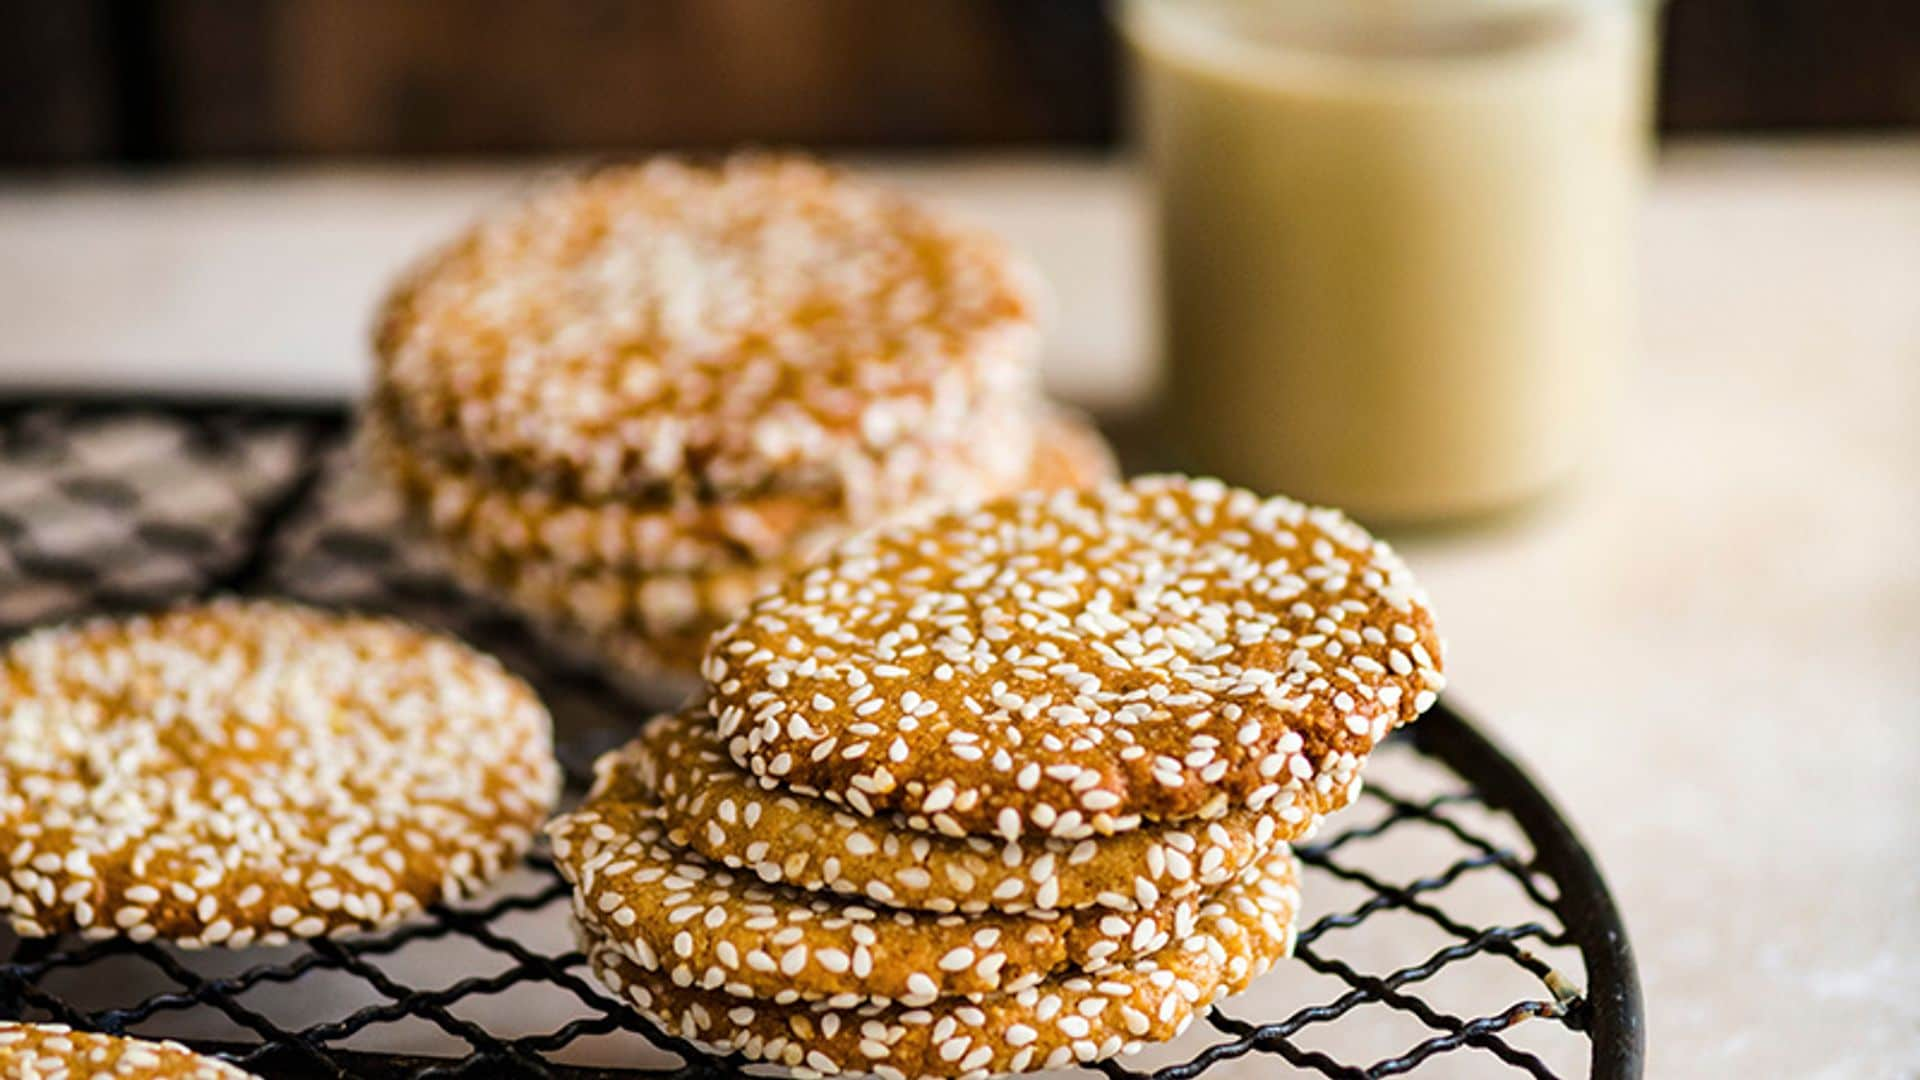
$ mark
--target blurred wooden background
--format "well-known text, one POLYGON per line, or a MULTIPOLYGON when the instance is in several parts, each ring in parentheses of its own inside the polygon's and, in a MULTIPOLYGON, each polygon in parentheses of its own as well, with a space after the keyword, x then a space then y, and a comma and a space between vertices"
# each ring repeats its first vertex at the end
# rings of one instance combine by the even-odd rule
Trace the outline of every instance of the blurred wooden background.
MULTIPOLYGON (((1114 39, 1098 0, 101 0, 0 0, 0 163, 15 166, 308 156, 495 154, 722 145, 744 140, 835 146, 1104 145, 1115 137, 1119 70, 1114 39)), ((1667 131, 1856 130, 1920 126, 1920 0, 1674 0, 1668 12, 1661 120, 1667 131)))

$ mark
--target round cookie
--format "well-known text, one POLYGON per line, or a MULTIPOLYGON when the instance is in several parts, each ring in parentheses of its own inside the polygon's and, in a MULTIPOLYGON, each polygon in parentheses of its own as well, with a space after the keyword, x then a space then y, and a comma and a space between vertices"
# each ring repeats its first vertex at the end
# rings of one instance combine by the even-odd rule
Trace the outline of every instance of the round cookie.
POLYGON ((389 619, 334 614, 286 603, 232 600, 37 631, 10 644, 0 661, 0 900, 19 935, 33 937, 69 932, 238 947, 384 926, 430 903, 473 893, 530 845, 558 790, 548 715, 530 690, 492 660, 450 639, 389 619))
POLYGON ((975 1078, 1066 1067, 1131 1054, 1147 1044, 1175 1038, 1208 1006, 1244 988, 1292 950, 1299 901, 1292 855, 1282 851, 1242 882, 1205 903, 1195 932, 1132 964, 1095 975, 1065 972, 1024 990, 974 1001, 947 998, 925 1006, 747 1002, 679 985, 639 966, 604 939, 583 932, 582 946, 598 979, 664 1030, 714 1049, 793 1068, 800 1075, 874 1074, 887 1080, 975 1078))
POLYGON ((106 1080, 113 1077, 128 1080, 253 1080, 252 1075, 224 1062, 201 1056, 177 1043, 76 1031, 61 1024, 36 1024, 0 1021, 0 1075, 17 1080, 106 1080))
POLYGON ((1021 424, 1034 427, 1032 459, 1022 462, 985 461, 982 447, 1002 452, 1011 444, 1006 424, 930 460, 924 471, 889 486, 904 490, 869 493, 862 502, 851 501, 846 492, 769 492, 718 501, 686 499, 654 504, 569 500, 545 488, 505 486, 405 448, 394 438, 380 410, 369 410, 360 428, 364 456, 406 493, 438 536, 481 559, 635 571, 683 573, 772 561, 802 563, 860 528, 886 520, 906 520, 944 507, 1027 487, 1081 487, 1103 482, 1116 475, 1110 450, 1096 429, 1075 414, 1050 406, 1034 421, 1021 409, 1021 424))
POLYGON ((687 487, 730 495, 780 484, 840 488, 846 475, 884 467, 888 454, 923 443, 952 443, 984 406, 1029 394, 1035 382, 1037 280, 1002 244, 893 194, 803 159, 741 154, 712 169, 666 158, 562 179, 481 221, 403 280, 384 304, 376 329, 377 393, 409 444, 445 459, 480 464, 492 473, 537 480, 581 497, 628 497, 687 487))
POLYGON ((1156 475, 1083 492, 1028 493, 855 537, 754 605, 713 641, 704 664, 712 711, 734 759, 764 779, 841 802, 868 816, 893 812, 945 832, 1048 835, 1071 839, 1136 829, 1142 821, 1214 817, 1236 806, 1317 816, 1351 799, 1364 758, 1388 731, 1426 709, 1444 683, 1433 616, 1401 559, 1340 514, 1200 480, 1156 475))
POLYGON ((1232 809, 1217 821, 1167 825, 1153 824, 1111 837, 1070 841, 1044 837, 1010 841, 987 837, 931 835, 855 815, 824 801, 766 788, 731 762, 706 713, 699 710, 653 718, 636 740, 598 762, 600 802, 624 795, 654 803, 676 842, 728 867, 751 871, 763 881, 863 898, 892 907, 948 912, 1104 909, 1132 912, 1222 886, 1281 842, 1298 837, 1307 817, 1293 807, 1291 817, 1232 809))
POLYGON ((825 1000, 846 1004, 877 1000, 926 1005, 940 997, 1016 992, 1065 967, 1094 973, 1156 950, 1192 932, 1199 899, 1169 900, 1141 912, 946 915, 881 909, 759 883, 669 844, 666 830, 646 805, 601 793, 548 826, 556 863, 575 887, 575 914, 640 966, 664 973, 673 984, 772 1002, 825 1000))

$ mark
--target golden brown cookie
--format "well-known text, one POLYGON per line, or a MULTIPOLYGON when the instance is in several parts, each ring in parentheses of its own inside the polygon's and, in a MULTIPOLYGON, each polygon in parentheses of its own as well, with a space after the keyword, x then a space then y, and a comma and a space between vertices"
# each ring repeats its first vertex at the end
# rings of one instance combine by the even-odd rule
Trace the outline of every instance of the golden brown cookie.
POLYGON ((837 493, 816 491, 771 492, 714 502, 691 498, 659 503, 572 500, 545 488, 499 484, 402 447, 384 430, 386 425, 374 411, 362 422, 361 439, 367 459, 404 492, 436 535, 484 560, 534 560, 569 566, 680 573, 722 565, 746 564, 794 553, 816 552, 847 533, 843 501, 837 493))
MULTIPOLYGON (((710 635, 737 616, 755 596, 774 587, 804 563, 805 551, 757 563, 720 563, 689 572, 635 572, 608 566, 574 567, 529 554, 482 557, 468 543, 472 536, 442 535, 441 552, 457 579, 474 592, 500 599, 548 635, 596 657, 606 668, 624 678, 689 677, 696 672, 710 635)), ((1098 434, 1063 413, 1047 422, 1045 437, 1059 444, 1034 479, 1054 484, 1088 484, 1108 476, 1098 434)), ((897 517, 925 516, 932 507, 899 510, 897 517)), ((851 529, 839 529, 832 536, 841 538, 851 529)))
POLYGON ((1292 855, 1285 850, 1203 905, 1195 931, 1142 960, 1098 974, 1062 973, 1018 992, 974 1000, 945 998, 924 1006, 752 1002, 681 985, 641 966, 588 928, 581 943, 599 980, 666 1031, 714 1049, 821 1075, 872 1074, 891 1080, 967 1078, 1045 1070, 1132 1054, 1147 1044, 1176 1038, 1203 1009, 1246 986, 1292 950, 1299 901, 1292 855))
POLYGON ((686 698, 679 690, 697 685, 697 673, 712 634, 724 625, 756 595, 783 580, 786 574, 774 567, 726 569, 707 574, 664 574, 629 577, 616 571, 570 572, 549 566, 486 564, 444 544, 441 553, 456 580, 466 589, 504 605, 555 648, 582 656, 647 702, 674 703, 686 698))
POLYGON ((12 1080, 196 1080, 252 1080, 252 1075, 228 1064, 195 1053, 180 1044, 76 1031, 61 1024, 36 1024, 0 1021, 0 1075, 12 1080))
POLYGON ((1013 420, 989 424, 960 446, 927 449, 925 467, 855 501, 850 491, 778 490, 719 500, 680 498, 658 502, 571 500, 540 486, 516 486, 458 468, 400 445, 380 411, 371 409, 361 424, 361 449, 374 469, 395 483, 441 540, 481 559, 631 573, 694 573, 780 561, 798 564, 859 529, 1031 486, 1084 486, 1112 478, 1112 464, 1098 432, 1076 418, 1048 409, 1038 422, 1021 406, 1018 435, 1013 420), (1009 457, 1031 441, 1034 454, 1009 457))
MULTIPOLYGON (((666 643, 670 652, 674 637, 703 639, 743 612, 752 599, 782 582, 818 552, 810 542, 799 550, 754 562, 718 562, 683 572, 644 572, 612 567, 583 566, 529 554, 486 557, 463 543, 464 538, 450 538, 443 548, 454 571, 469 588, 505 598, 518 610, 546 623, 575 627, 594 637, 614 631, 666 643)), ((1033 478, 1035 487, 1088 486, 1112 477, 1099 435, 1063 414, 1049 423, 1054 448, 1033 478)), ((926 504, 916 509, 901 509, 895 516, 902 519, 928 516, 934 507, 926 504)), ((836 529, 830 539, 843 539, 853 528, 836 529)))
POLYGON ((664 973, 674 984, 773 1002, 828 1000, 846 1004, 879 1000, 925 1005, 941 997, 1017 991, 1067 967, 1094 973, 1156 950, 1192 932, 1200 898, 1166 900, 1139 912, 944 915, 879 908, 757 882, 674 846, 652 807, 602 791, 548 827, 556 863, 575 887, 576 916, 642 967, 664 973))
POLYGON ((287 603, 221 601, 148 616, 100 620, 34 632, 0 655, 0 900, 22 937, 70 932, 235 947, 384 926, 432 902, 474 893, 527 848, 558 792, 548 715, 530 690, 492 660, 448 638, 389 619, 334 614, 287 603))
POLYGON ((1315 817, 1350 800, 1366 755, 1390 729, 1419 715, 1442 686, 1440 645, 1426 600, 1398 556, 1338 513, 1179 476, 1154 476, 1083 492, 1028 493, 855 537, 760 601, 714 640, 704 664, 714 714, 733 758, 761 778, 844 803, 865 816, 899 812, 915 827, 1016 838, 1033 832, 1068 839, 1128 831, 1143 821, 1215 817, 1234 807, 1315 817))
POLYGON ((447 562, 461 583, 475 592, 505 600, 515 610, 536 619, 577 628, 593 635, 608 631, 628 631, 643 639, 707 636, 731 620, 757 596, 780 584, 799 565, 782 562, 724 567, 686 573, 634 573, 613 569, 577 569, 531 560, 482 560, 450 545, 442 545, 447 562))
POLYGON ((953 505, 1028 487, 1078 487, 1103 482, 1116 475, 1111 454, 1097 430, 1075 414, 1049 406, 1036 420, 1022 407, 1018 424, 1033 428, 1031 460, 1002 462, 1010 446, 1011 422, 1001 421, 957 447, 931 448, 925 468, 856 503, 844 491, 774 491, 715 501, 689 498, 657 503, 569 500, 544 487, 512 486, 415 452, 397 442, 380 410, 370 410, 360 427, 365 458, 408 496, 432 530, 450 545, 488 563, 535 563, 579 569, 684 574, 771 562, 802 563, 858 529, 885 521, 910 519, 953 505))
POLYGON ((1233 809, 1214 822, 1148 825, 1116 836, 1068 841, 1045 836, 1011 841, 991 837, 933 835, 845 811, 826 801, 768 789, 730 761, 703 708, 654 718, 631 744, 601 759, 598 802, 626 798, 657 805, 663 821, 682 845, 731 868, 750 871, 765 882, 853 896, 897 908, 967 912, 1102 908, 1130 913, 1221 886, 1305 826, 1305 819, 1233 809))
POLYGON ((870 470, 896 450, 952 440, 984 406, 1030 394, 1035 375, 1037 282, 1000 243, 889 192, 799 158, 741 155, 711 169, 665 158, 559 180, 483 220, 408 276, 389 297, 376 325, 377 394, 410 446, 504 476, 537 480, 579 497, 629 497, 688 487, 731 494, 781 485, 840 489, 846 476, 870 470))

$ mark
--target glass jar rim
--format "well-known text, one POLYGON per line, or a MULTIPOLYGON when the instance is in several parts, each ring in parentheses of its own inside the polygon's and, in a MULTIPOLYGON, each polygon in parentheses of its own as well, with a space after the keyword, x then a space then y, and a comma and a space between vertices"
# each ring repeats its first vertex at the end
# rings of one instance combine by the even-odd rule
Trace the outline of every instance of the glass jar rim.
POLYGON ((1243 53, 1381 61, 1439 61, 1482 58, 1503 52, 1520 52, 1569 28, 1571 19, 1592 15, 1637 16, 1662 8, 1666 0, 1456 0, 1452 3, 1415 0, 1114 0, 1108 11, 1118 27, 1129 37, 1144 31, 1143 23, 1151 23, 1155 31, 1243 53))

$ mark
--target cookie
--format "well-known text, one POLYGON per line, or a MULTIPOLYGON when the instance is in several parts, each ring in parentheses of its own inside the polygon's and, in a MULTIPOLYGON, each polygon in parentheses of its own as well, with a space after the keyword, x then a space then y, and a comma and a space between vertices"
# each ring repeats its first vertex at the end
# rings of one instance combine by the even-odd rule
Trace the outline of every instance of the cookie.
POLYGON ((195 1053, 177 1043, 75 1031, 64 1025, 0 1021, 0 1075, 17 1080, 105 1080, 116 1077, 128 1080, 252 1080, 252 1075, 228 1064, 195 1053))
POLYGON ((1410 572, 1391 550, 1337 513, 1200 480, 1157 475, 1083 492, 1028 493, 857 536, 753 605, 711 644, 704 665, 712 710, 732 757, 762 779, 841 802, 866 817, 895 812, 944 832, 1075 839, 1136 829, 1143 822, 1215 817, 1235 807, 1316 817, 1351 800, 1365 756, 1390 729, 1419 715, 1444 685, 1432 615, 1410 572))
POLYGON ((799 158, 742 154, 712 168, 666 159, 563 179, 488 217, 407 276, 388 297, 376 325, 377 396, 411 447, 586 498, 633 497, 686 488, 729 494, 781 485, 840 488, 843 474, 868 470, 897 450, 952 441, 985 406, 1030 395, 1035 384, 1037 279, 999 242, 896 195, 799 158))
POLYGON ((401 446, 380 411, 370 411, 360 427, 363 457, 407 494, 435 533, 448 543, 483 560, 545 563, 577 568, 686 573, 753 563, 806 561, 863 526, 921 516, 957 502, 967 502, 1027 487, 1091 486, 1115 476, 1111 453, 1097 431, 1076 415, 1050 407, 1035 421, 1022 408, 1020 424, 1033 427, 1031 456, 1019 461, 991 461, 983 447, 1005 456, 1014 424, 1001 423, 964 444, 933 455, 925 469, 855 499, 853 492, 769 492, 718 501, 687 499, 658 503, 568 500, 545 488, 505 486, 401 446))
MULTIPOLYGON (((577 627, 592 635, 612 630, 636 631, 643 637, 705 636, 732 620, 757 596, 775 587, 808 561, 826 541, 843 539, 855 529, 844 525, 792 551, 755 562, 718 562, 682 572, 640 572, 617 567, 570 564, 564 560, 526 554, 489 557, 457 541, 443 545, 454 571, 470 589, 507 598, 515 608, 547 622, 577 627)), ((1033 487, 1083 487, 1112 478, 1111 460, 1099 435, 1063 413, 1048 422, 1049 450, 1032 475, 1033 487)), ((905 520, 931 515, 934 503, 900 510, 893 516, 905 520)), ((966 494, 965 487, 948 495, 966 494)))
POLYGON ((654 718, 637 739, 599 762, 602 799, 627 796, 658 804, 661 819, 689 849, 731 868, 750 871, 765 882, 862 898, 893 907, 948 912, 1102 909, 1132 912, 1222 886, 1281 842, 1298 836, 1307 822, 1297 807, 1288 817, 1232 809, 1217 821, 1180 825, 1150 824, 1116 836, 1072 841, 1043 837, 1011 841, 988 837, 931 835, 885 821, 861 817, 824 801, 766 788, 731 762, 704 709, 654 718))
POLYGON ((463 585, 474 592, 503 599, 514 609, 536 619, 579 628, 590 634, 623 629, 646 639, 696 635, 703 638, 735 617, 757 596, 777 586, 802 564, 781 562, 723 567, 686 573, 632 573, 615 569, 578 569, 530 560, 483 560, 450 545, 442 545, 449 566, 463 585))
POLYGON ((816 552, 847 533, 841 496, 831 492, 767 493, 715 503, 691 499, 658 504, 567 500, 544 488, 503 486, 400 447, 374 413, 361 425, 363 457, 405 493, 437 536, 485 560, 541 560, 569 566, 679 573, 718 565, 757 562, 795 552, 816 552))
POLYGON ((652 809, 617 792, 601 791, 548 827, 556 863, 574 887, 577 916, 645 969, 662 972, 673 984, 762 1001, 891 1001, 924 1005, 942 997, 1014 992, 1067 967, 1096 972, 1156 950, 1192 932, 1199 900, 1168 900, 1136 913, 941 915, 879 908, 760 883, 675 846, 652 809))
POLYGON ((30 938, 64 933, 169 940, 185 946, 263 944, 384 926, 432 902, 472 894, 528 847, 558 792, 548 715, 530 690, 490 659, 446 637, 388 619, 334 614, 281 602, 218 601, 148 616, 101 620, 37 631, 0 652, 0 899, 17 933, 30 938))
POLYGON ((1085 1064, 1136 1052, 1148 1043, 1176 1038, 1206 1007, 1244 988, 1292 950, 1299 899, 1291 853, 1280 852, 1246 879, 1203 904, 1195 931, 1138 962, 1095 975, 1069 971, 1017 992, 972 1001, 948 997, 924 1006, 746 1002, 718 993, 682 986, 642 966, 589 929, 583 936, 582 947, 599 981, 665 1030, 710 1048, 792 1068, 799 1075, 873 1074, 891 1080, 987 1077, 1085 1064))

